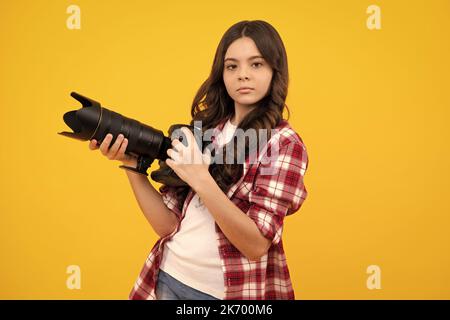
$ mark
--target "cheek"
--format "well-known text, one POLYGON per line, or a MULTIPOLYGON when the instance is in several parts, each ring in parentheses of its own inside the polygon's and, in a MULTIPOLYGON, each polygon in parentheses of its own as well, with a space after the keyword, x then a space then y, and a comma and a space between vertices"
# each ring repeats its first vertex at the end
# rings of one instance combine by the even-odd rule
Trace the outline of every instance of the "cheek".
POLYGON ((226 90, 229 96, 233 98, 233 99, 237 98, 238 93, 236 93, 236 89, 234 82, 233 84, 233 79, 231 79, 231 77, 225 77, 223 78, 226 90))
POLYGON ((261 77, 258 82, 260 90, 266 92, 269 88, 271 83, 272 77, 272 73, 268 71, 263 75, 261 75, 261 77))
POLYGON ((224 74, 223 76, 223 80, 226 88, 227 88, 228 91, 231 85, 231 82, 230 77, 224 74))

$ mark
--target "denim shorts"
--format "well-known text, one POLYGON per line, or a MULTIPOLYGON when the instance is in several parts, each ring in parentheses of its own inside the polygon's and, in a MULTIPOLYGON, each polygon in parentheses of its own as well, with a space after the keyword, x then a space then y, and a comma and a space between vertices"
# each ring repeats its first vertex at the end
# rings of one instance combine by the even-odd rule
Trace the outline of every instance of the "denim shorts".
POLYGON ((217 298, 186 285, 174 278, 172 276, 160 269, 159 270, 158 279, 156 289, 156 298, 159 300, 221 300, 217 298))

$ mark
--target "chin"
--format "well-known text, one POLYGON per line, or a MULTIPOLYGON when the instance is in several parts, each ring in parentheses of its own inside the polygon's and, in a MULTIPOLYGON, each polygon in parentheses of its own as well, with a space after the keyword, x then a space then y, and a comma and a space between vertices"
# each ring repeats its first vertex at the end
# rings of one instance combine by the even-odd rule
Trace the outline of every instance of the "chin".
POLYGON ((252 105, 259 101, 260 100, 253 98, 255 97, 249 98, 245 98, 239 97, 241 98, 234 100, 237 102, 242 105, 252 105))

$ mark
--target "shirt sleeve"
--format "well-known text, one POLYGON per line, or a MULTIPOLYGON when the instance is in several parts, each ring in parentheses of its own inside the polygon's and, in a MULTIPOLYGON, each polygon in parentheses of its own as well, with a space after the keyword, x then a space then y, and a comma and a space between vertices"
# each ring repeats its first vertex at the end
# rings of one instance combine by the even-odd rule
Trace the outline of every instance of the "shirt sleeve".
POLYGON ((174 187, 170 187, 166 185, 163 185, 158 189, 162 196, 162 199, 165 204, 171 211, 175 213, 178 218, 182 217, 181 216, 181 211, 179 207, 179 202, 176 197, 175 191, 176 191, 174 187))
POLYGON ((249 195, 250 207, 247 214, 256 224, 261 233, 275 244, 279 244, 281 237, 284 217, 297 212, 307 196, 307 191, 304 185, 303 179, 308 165, 308 158, 306 149, 302 143, 298 141, 293 141, 279 148, 278 154, 269 162, 260 164, 257 170, 253 187, 249 195))

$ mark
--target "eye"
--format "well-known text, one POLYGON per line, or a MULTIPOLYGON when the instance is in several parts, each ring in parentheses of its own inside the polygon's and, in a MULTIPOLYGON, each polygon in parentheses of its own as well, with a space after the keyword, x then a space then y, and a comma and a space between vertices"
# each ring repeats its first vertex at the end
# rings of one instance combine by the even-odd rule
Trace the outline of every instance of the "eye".
POLYGON ((226 68, 230 70, 232 70, 228 68, 232 67, 236 67, 236 65, 228 65, 226 68))
MULTIPOLYGON (((237 66, 233 64, 229 64, 231 65, 226 66, 226 69, 231 70, 232 70, 237 66)), ((254 65, 258 65, 258 67, 256 68, 258 68, 263 65, 262 63, 258 62, 251 64, 254 65)))

